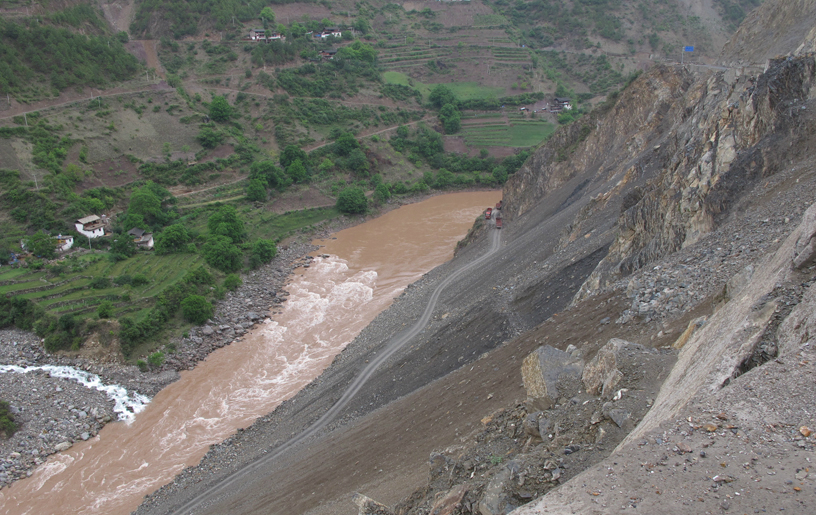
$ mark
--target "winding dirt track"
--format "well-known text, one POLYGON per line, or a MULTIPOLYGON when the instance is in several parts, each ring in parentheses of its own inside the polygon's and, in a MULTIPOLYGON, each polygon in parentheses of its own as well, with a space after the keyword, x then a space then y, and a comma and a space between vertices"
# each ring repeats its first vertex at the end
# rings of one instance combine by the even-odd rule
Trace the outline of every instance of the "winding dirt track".
POLYGON ((235 485, 242 482, 273 461, 316 434, 334 420, 362 388, 380 366, 407 343, 422 332, 430 320, 439 298, 445 288, 492 257, 501 247, 501 231, 491 230, 491 246, 486 253, 451 274, 437 286, 430 298, 423 314, 411 328, 390 341, 383 349, 379 356, 368 364, 348 387, 340 399, 309 428, 281 445, 273 452, 267 454, 252 462, 201 494, 191 499, 170 513, 179 515, 191 512, 213 498, 228 491, 235 485))

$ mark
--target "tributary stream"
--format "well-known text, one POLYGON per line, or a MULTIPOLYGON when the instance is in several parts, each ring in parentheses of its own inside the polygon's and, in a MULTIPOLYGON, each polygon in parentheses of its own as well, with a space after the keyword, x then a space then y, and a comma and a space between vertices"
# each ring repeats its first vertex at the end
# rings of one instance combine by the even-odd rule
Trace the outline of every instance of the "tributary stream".
POLYGON ((315 242, 323 246, 316 254, 330 257, 317 257, 309 268, 301 269, 286 287, 291 296, 271 322, 254 327, 243 339, 212 353, 192 371, 182 372, 180 380, 163 389, 131 423, 109 423, 96 437, 50 457, 32 476, 0 491, 0 513, 13 515, 78 514, 130 514, 147 494, 167 483, 184 468, 197 463, 212 444, 218 443, 272 410, 320 374, 347 344, 409 284, 452 257, 454 248, 483 210, 499 201, 500 191, 458 193, 433 197, 422 202, 401 207, 371 221, 337 233, 334 238, 315 242))

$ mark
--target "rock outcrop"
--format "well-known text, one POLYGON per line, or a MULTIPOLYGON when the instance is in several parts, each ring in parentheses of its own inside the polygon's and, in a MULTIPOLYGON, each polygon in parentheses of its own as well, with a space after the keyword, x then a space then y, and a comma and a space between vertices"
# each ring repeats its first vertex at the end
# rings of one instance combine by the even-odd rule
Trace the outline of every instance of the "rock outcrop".
POLYGON ((549 346, 543 346, 526 357, 522 366, 522 376, 528 397, 528 406, 538 410, 548 409, 557 402, 560 396, 558 385, 559 381, 573 381, 580 378, 583 368, 583 361, 568 353, 549 346))

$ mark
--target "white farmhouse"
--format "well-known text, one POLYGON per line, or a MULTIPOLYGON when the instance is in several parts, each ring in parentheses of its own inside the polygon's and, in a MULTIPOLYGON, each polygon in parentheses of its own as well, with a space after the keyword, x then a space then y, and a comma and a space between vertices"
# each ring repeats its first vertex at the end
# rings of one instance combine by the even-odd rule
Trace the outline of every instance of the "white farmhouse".
POLYGON ((98 215, 91 215, 74 221, 77 232, 91 239, 104 236, 105 232, 105 223, 98 215))

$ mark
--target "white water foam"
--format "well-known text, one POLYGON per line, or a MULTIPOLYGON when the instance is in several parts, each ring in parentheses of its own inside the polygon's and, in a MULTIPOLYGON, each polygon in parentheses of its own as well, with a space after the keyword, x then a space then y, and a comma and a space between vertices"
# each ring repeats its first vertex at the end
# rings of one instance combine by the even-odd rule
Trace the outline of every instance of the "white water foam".
POLYGON ((67 366, 55 366, 51 365, 24 367, 13 365, 0 365, 0 373, 26 373, 36 371, 46 371, 51 377, 76 380, 80 384, 86 387, 95 389, 104 393, 115 403, 114 410, 119 420, 129 423, 133 421, 136 413, 140 413, 151 400, 147 397, 138 393, 129 394, 126 388, 118 385, 105 385, 98 375, 67 366))

